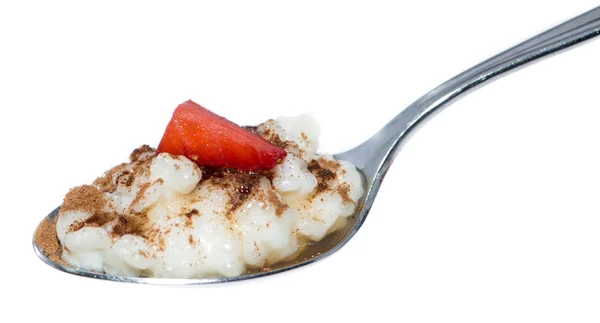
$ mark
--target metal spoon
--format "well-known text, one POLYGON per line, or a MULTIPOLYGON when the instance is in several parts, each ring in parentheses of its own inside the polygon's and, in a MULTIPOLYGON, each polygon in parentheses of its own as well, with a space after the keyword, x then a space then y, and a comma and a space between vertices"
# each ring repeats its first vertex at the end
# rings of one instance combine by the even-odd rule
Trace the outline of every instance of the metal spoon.
MULTIPOLYGON (((406 140, 428 119, 466 93, 489 81, 530 63, 593 38, 600 34, 600 6, 536 36, 481 63, 447 81, 420 98, 400 113, 372 137, 362 144, 349 151, 335 155, 336 159, 346 160, 353 163, 362 172, 367 190, 365 196, 359 201, 356 213, 343 229, 310 247, 299 257, 292 261, 278 264, 269 271, 261 272, 249 272, 239 276, 228 278, 178 279, 124 277, 117 277, 60 264, 48 259, 39 245, 33 242, 34 251, 44 262, 55 268, 72 274, 114 281, 157 284, 176 284, 185 285, 237 281, 270 275, 294 269, 320 260, 332 254, 344 246, 357 232, 367 217, 385 174, 406 140)), ((60 208, 56 208, 43 221, 54 221, 60 208)))

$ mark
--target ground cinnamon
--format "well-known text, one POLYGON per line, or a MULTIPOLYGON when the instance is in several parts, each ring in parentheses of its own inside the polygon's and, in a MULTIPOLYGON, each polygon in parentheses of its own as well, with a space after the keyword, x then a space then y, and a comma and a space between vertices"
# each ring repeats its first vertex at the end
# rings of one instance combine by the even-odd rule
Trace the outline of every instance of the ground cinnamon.
POLYGON ((62 250, 57 236, 56 231, 55 223, 51 222, 47 220, 43 220, 38 226, 34 234, 34 241, 35 243, 43 254, 45 256, 52 261, 60 264, 65 265, 65 263, 61 257, 62 250))
POLYGON ((106 203, 103 193, 101 192, 95 187, 91 185, 84 185, 73 188, 66 194, 60 209, 61 214, 68 211, 79 211, 86 212, 90 214, 93 214, 103 209, 106 203))

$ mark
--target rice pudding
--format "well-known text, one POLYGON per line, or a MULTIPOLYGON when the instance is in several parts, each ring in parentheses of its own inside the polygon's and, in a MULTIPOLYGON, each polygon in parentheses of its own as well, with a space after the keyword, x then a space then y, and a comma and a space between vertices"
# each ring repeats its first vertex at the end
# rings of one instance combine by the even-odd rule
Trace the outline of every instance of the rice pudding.
POLYGON ((196 160, 195 155, 188 156, 161 151, 145 145, 133 150, 128 162, 112 167, 91 184, 72 188, 66 195, 56 220, 56 232, 62 251, 62 260, 71 265, 116 276, 178 278, 230 277, 240 275, 249 270, 261 270, 279 262, 294 259, 311 243, 317 242, 345 225, 349 216, 354 214, 357 202, 364 193, 362 180, 356 168, 348 162, 334 159, 331 155, 317 154, 319 130, 316 120, 309 115, 268 120, 256 127, 246 127, 246 131, 285 151, 285 157, 279 158, 272 168, 248 170, 204 165, 196 160))

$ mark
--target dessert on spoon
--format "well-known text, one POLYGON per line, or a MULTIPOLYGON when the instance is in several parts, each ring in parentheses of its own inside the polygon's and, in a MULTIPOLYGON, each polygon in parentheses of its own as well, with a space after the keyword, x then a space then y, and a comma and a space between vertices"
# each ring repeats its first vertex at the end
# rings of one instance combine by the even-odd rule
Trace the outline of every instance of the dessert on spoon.
POLYGON ((405 109, 369 140, 349 151, 337 155, 317 154, 318 128, 315 120, 307 116, 269 120, 255 127, 240 127, 191 101, 184 102, 176 108, 156 149, 144 145, 134 150, 128 162, 111 168, 93 183, 74 188, 68 192, 61 206, 49 214, 40 224, 34 235, 34 249, 40 258, 53 267, 74 274, 110 280, 141 283, 197 284, 240 280, 278 273, 317 261, 337 251, 351 239, 365 220, 388 168, 406 140, 428 118, 471 90, 512 70, 600 35, 600 6, 511 48, 458 75, 429 92, 405 109))
POLYGON ((176 108, 157 149, 144 145, 132 151, 128 162, 112 167, 91 184, 72 188, 66 195, 54 222, 58 247, 52 256, 75 268, 122 277, 189 278, 234 277, 249 271, 263 271, 280 262, 295 259, 304 249, 346 225, 364 191, 359 172, 350 163, 333 159, 330 155, 315 156, 318 143, 318 126, 309 115, 267 121, 254 128, 243 128, 191 101, 186 101, 176 108))

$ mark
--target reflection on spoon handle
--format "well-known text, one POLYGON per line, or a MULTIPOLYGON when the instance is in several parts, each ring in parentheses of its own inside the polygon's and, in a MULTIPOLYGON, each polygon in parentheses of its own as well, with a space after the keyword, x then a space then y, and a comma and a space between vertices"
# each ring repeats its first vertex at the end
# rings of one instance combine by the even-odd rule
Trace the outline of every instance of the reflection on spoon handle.
POLYGON ((600 6, 585 13, 515 46, 477 65, 447 81, 423 96, 409 106, 387 124, 376 134, 364 143, 349 151, 336 156, 341 159, 349 160, 362 170, 366 178, 373 178, 369 186, 376 188, 394 159, 406 138, 425 120, 462 95, 491 79, 504 75, 508 72, 544 57, 600 35, 600 6))
MULTIPOLYGON (((589 33, 590 35, 569 45, 555 50, 553 52, 557 51, 598 35, 599 22, 600 16, 600 7, 598 7, 544 32, 517 45, 475 66, 470 70, 475 70, 484 69, 490 66, 494 66, 508 59, 509 60, 516 56, 533 51, 542 49, 546 47, 550 47, 553 43, 558 43, 566 41, 573 37, 578 37, 579 33, 585 35, 589 33)), ((460 75, 463 75, 470 71, 466 71, 460 75)))

